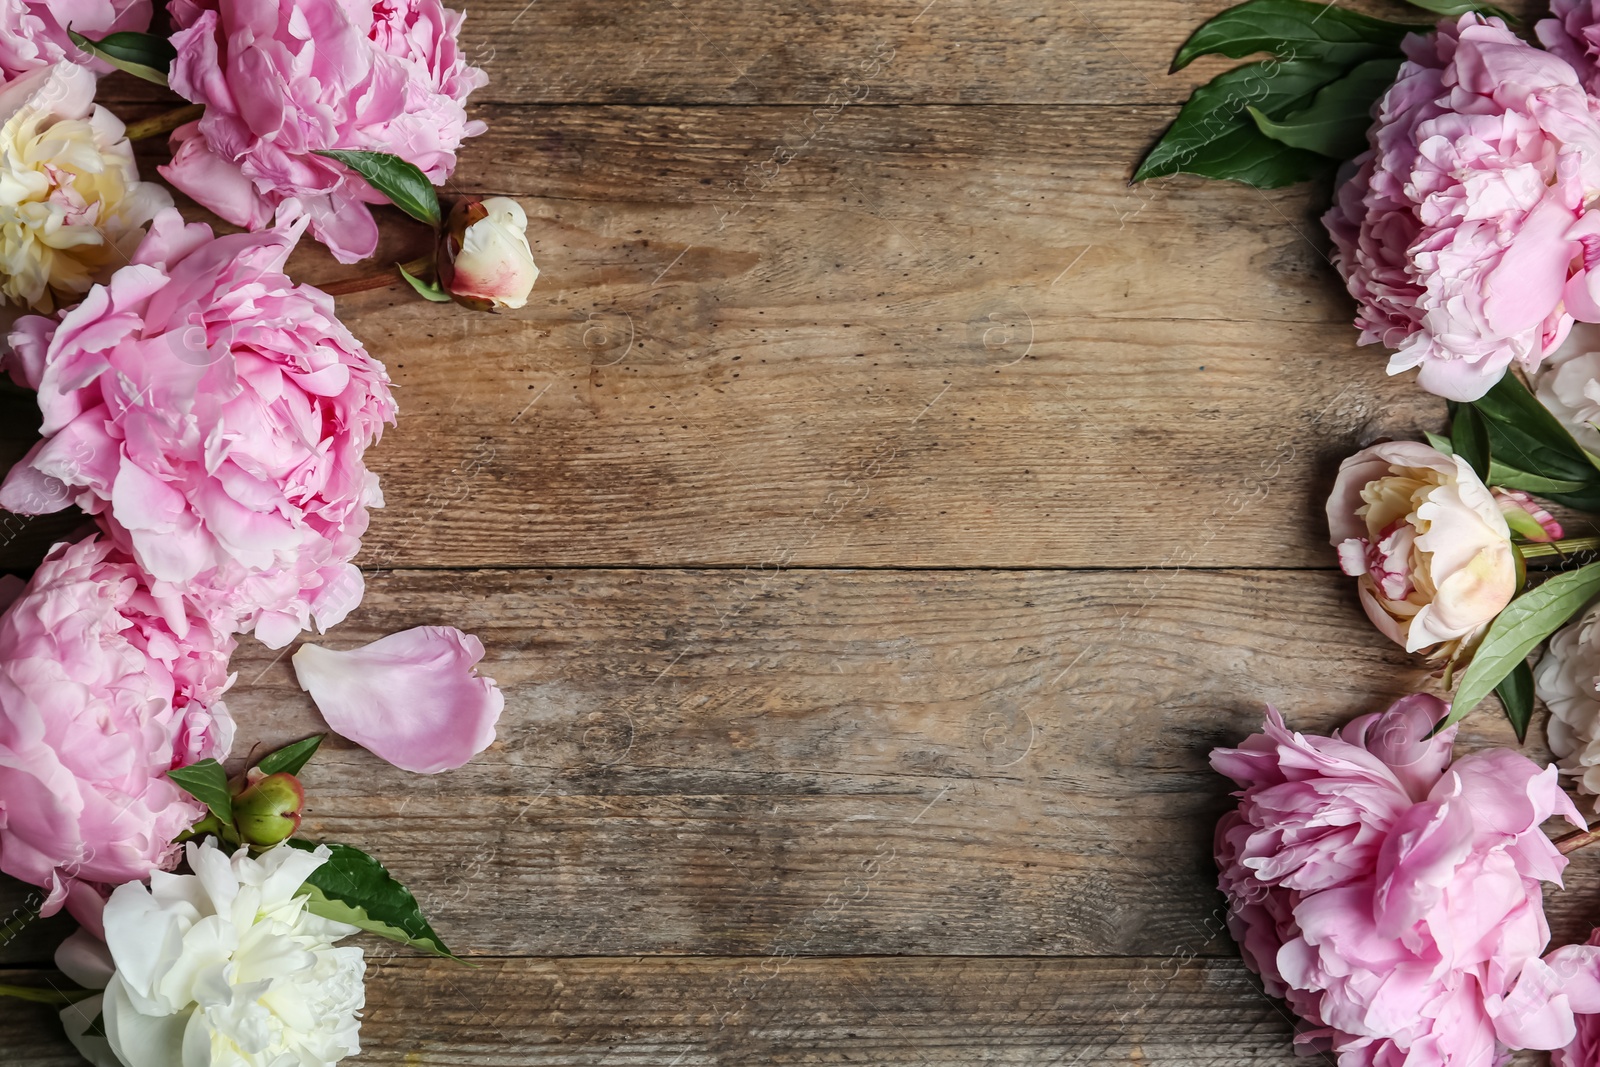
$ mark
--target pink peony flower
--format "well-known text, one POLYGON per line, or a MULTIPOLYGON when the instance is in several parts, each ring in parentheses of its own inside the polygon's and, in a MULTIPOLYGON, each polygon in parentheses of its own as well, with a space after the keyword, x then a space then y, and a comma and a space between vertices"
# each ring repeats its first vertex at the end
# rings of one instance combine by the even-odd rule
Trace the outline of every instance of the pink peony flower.
MULTIPOLYGON (((1600 983, 1593 982, 1593 971, 1575 976, 1570 972, 1579 968, 1557 968, 1557 978, 1565 988, 1581 995, 1588 1006, 1581 1002, 1574 1005, 1577 1011, 1575 1036, 1564 1048, 1556 1050, 1552 1058, 1552 1067, 1596 1067, 1600 1062, 1600 996, 1600 983), (1580 983, 1574 977, 1586 979, 1580 983)), ((1600 946, 1600 929, 1596 929, 1587 942, 1588 947, 1600 946)))
POLYGON ((504 705, 504 697, 492 679, 479 676, 474 668, 484 655, 482 641, 455 628, 423 626, 396 633, 350 651, 333 651, 309 644, 302 645, 292 658, 297 680, 311 696, 331 728, 402 769, 429 774, 460 767, 494 741, 496 724, 504 705))
POLYGON ((220 696, 231 682, 226 666, 234 641, 188 609, 180 598, 155 593, 136 565, 104 540, 93 536, 81 542, 55 545, 23 593, 0 619, 0 871, 46 889, 45 914, 53 914, 69 898, 98 899, 93 893, 74 893, 85 882, 116 884, 145 878, 177 857, 171 840, 205 811, 165 776, 168 769, 227 754, 234 730, 220 696))
POLYGON ((102 73, 112 70, 109 64, 94 59, 71 43, 66 31, 68 26, 94 39, 99 39, 112 32, 148 30, 153 9, 149 0, 0 0, 0 81, 6 81, 22 73, 51 65, 62 60, 88 66, 102 73))
POLYGON ((1364 153, 1324 220, 1335 244, 1335 261, 1357 303, 1362 344, 1379 342, 1397 350, 1387 368, 1392 375, 1417 367, 1423 388, 1459 402, 1479 399, 1515 362, 1530 370, 1555 349, 1576 319, 1600 321, 1600 278, 1589 274, 1600 255, 1600 215, 1585 210, 1600 188, 1600 107, 1586 95, 1571 64, 1514 36, 1500 20, 1469 14, 1425 37, 1406 38, 1407 62, 1382 100, 1364 153))
POLYGON ((1239 806, 1218 825, 1216 852, 1231 931, 1266 987, 1316 1027, 1296 1040, 1335 1050, 1341 1067, 1494 1065, 1505 1048, 1559 1048, 1574 1038, 1573 1003, 1551 979, 1552 969, 1600 973, 1600 951, 1562 949, 1541 961, 1549 936, 1542 905, 1542 881, 1558 882, 1566 861, 1539 826, 1554 815, 1583 826, 1551 767, 1542 769, 1514 751, 1490 750, 1450 761, 1455 728, 1427 737, 1447 706, 1429 695, 1403 698, 1383 714, 1360 717, 1329 738, 1290 732, 1270 707, 1265 729, 1236 748, 1213 751, 1212 765, 1241 785, 1239 806))
POLYGON ((363 466, 364 451, 396 413, 385 371, 336 318, 331 297, 309 286, 295 285, 281 271, 305 221, 266 232, 215 237, 205 224, 188 225, 171 209, 158 214, 132 262, 58 318, 26 317, 17 323, 7 364, 14 378, 37 391, 43 418, 42 439, 0 484, 0 506, 21 514, 58 510, 70 501, 97 516, 112 538, 151 575, 158 595, 187 595, 218 629, 250 631, 271 647, 282 647, 313 620, 325 629, 359 603, 363 580, 350 561, 359 549, 369 507, 382 505, 376 478, 363 466))
POLYGON ((384 0, 376 4, 339 0, 170 0, 177 56, 169 72, 172 89, 207 108, 202 118, 173 132, 174 159, 160 171, 177 187, 230 222, 253 230, 267 225, 284 199, 298 198, 310 216, 312 234, 345 263, 364 258, 374 252, 379 231, 366 205, 387 200, 346 166, 313 153, 325 149, 383 151, 413 162, 438 185, 450 175, 462 140, 484 132, 484 123, 466 120, 465 98, 488 79, 459 56, 457 38, 463 16, 431 0, 384 0))
POLYGON ((1499 503, 1465 461, 1416 442, 1386 442, 1372 446, 1344 460, 1326 507, 1331 539, 1345 574, 1359 577, 1358 590, 1364 610, 1379 630, 1411 652, 1427 651, 1439 659, 1453 659, 1472 646, 1517 591, 1517 576, 1510 531, 1499 503))
POLYGON ((1600 0, 1550 0, 1551 17, 1538 22, 1534 30, 1538 40, 1548 51, 1564 60, 1578 72, 1584 85, 1591 93, 1600 92, 1600 0))
POLYGON ((1490 492, 1512 532, 1526 541, 1544 543, 1560 540, 1564 535, 1564 530, 1560 522, 1532 496, 1526 492, 1496 487, 1490 492))

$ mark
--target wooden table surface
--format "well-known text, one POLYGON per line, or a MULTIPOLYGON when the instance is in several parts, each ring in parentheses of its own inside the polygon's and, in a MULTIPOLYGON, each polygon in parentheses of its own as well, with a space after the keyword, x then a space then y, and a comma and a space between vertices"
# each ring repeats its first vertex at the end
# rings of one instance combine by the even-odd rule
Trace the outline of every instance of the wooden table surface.
MULTIPOLYGON (((1205 755, 1253 730, 1270 701, 1298 727, 1323 731, 1425 683, 1424 672, 1366 625, 1326 543, 1320 507, 1340 457, 1380 436, 1438 427, 1443 407, 1360 349, 1317 220, 1327 185, 1268 192, 1181 177, 1130 189, 1131 168, 1193 86, 1230 64, 1165 74, 1174 47, 1226 0, 529 0, 485 0, 470 9, 464 47, 493 77, 474 105, 490 131, 463 150, 454 190, 519 197, 543 274, 528 309, 495 317, 422 303, 398 287, 340 299, 341 314, 394 375, 402 418, 370 456, 388 498, 367 539, 368 600, 326 643, 345 648, 414 624, 451 623, 482 635, 507 701, 497 744, 461 771, 411 777, 336 739, 307 771, 311 835, 366 847, 409 884, 469 968, 370 941, 364 1063, 409 1065, 1070 1064, 1291 1065, 1292 1020, 1243 967, 1224 932, 1209 844, 1228 789, 1205 755)), ((236 658, 240 750, 312 733, 320 723, 283 657, 246 640, 236 658)), ((0 1030, 5 1063, 41 1067, 75 1062, 49 1010, 4 1002, 0 1030)), ((1597 913, 1600 855, 1580 854, 1549 908, 1558 940, 1584 936, 1597 913)), ((0 950, 0 979, 37 976, 67 924, 51 919, 0 950)), ((54 527, 43 521, 5 538, 4 565, 29 566, 54 527)), ((1488 706, 1467 722, 1464 748, 1512 741, 1488 706)), ((150 113, 149 96, 111 78, 105 92, 122 114, 150 113)), ((294 268, 311 281, 351 274, 307 249, 294 268)), ((389 212, 385 250, 398 254, 421 235, 389 212)), ((15 882, 0 890, 0 915, 24 897, 15 882)))

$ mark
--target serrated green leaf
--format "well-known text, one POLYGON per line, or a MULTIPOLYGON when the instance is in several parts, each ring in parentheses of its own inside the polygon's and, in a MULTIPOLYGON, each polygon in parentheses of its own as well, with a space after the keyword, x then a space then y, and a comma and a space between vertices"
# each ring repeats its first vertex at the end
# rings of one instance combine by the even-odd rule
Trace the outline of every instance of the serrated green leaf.
POLYGON ((388 198, 394 205, 413 217, 436 227, 441 223, 442 215, 437 193, 432 183, 418 167, 400 157, 388 153, 329 149, 314 153, 342 163, 354 170, 374 188, 388 198))
POLYGON ((1491 450, 1485 418, 1473 405, 1466 404, 1456 407, 1451 426, 1451 441, 1454 454, 1466 460, 1478 477, 1487 481, 1491 468, 1491 450))
POLYGON ((69 25, 67 32, 70 40, 81 50, 102 59, 113 66, 142 79, 166 87, 171 63, 176 57, 176 51, 168 38, 154 34, 125 31, 110 34, 97 41, 73 30, 69 25))
POLYGON ((1516 734, 1519 743, 1524 743, 1532 715, 1534 700, 1534 687, 1532 671, 1525 660, 1516 666, 1494 689, 1516 734))
POLYGON ((224 825, 231 825, 233 820, 232 795, 225 770, 215 759, 205 759, 185 767, 168 770, 167 776, 197 800, 205 804, 212 814, 224 825))
POLYGON ((1357 65, 1350 73, 1320 89, 1309 106, 1290 113, 1279 120, 1270 119, 1256 107, 1249 108, 1251 116, 1262 133, 1288 146, 1311 151, 1340 161, 1356 157, 1367 148, 1367 132, 1372 123, 1372 107, 1393 82, 1402 61, 1400 57, 1369 60, 1357 65))
POLYGON ((1553 577, 1512 601, 1491 624, 1461 680, 1451 704, 1451 711, 1440 727, 1457 722, 1499 685, 1534 648, 1568 621, 1600 591, 1600 562, 1553 577))
POLYGON ((451 302, 452 298, 436 283, 425 282, 410 273, 403 264, 396 263, 397 268, 403 277, 419 295, 432 302, 451 302))
POLYGON ((256 764, 256 768, 266 775, 278 773, 297 775, 316 752, 326 735, 319 734, 288 745, 273 752, 264 757, 256 764))
POLYGON ((1430 25, 1404 25, 1385 21, 1326 3, 1314 3, 1307 0, 1253 0, 1222 12, 1196 30, 1177 53, 1171 70, 1178 71, 1202 55, 1219 54, 1235 59, 1266 51, 1284 59, 1312 59, 1348 67, 1375 58, 1401 55, 1400 43, 1408 33, 1429 33, 1430 25))
MULTIPOLYGON (((370 932, 446 957, 455 958, 425 919, 413 895, 391 875, 377 860, 358 849, 340 844, 328 844, 332 856, 309 877, 301 891, 309 896, 308 909, 324 917, 350 923, 370 932)), ((285 844, 306 851, 314 851, 318 844, 298 839, 291 839, 285 844)))
POLYGON ((1224 73, 1194 92, 1162 139, 1153 147, 1134 175, 1134 182, 1179 173, 1239 181, 1260 188, 1277 188, 1331 172, 1333 162, 1316 153, 1283 145, 1262 133, 1246 109, 1253 106, 1272 119, 1309 105, 1317 91, 1345 73, 1341 67, 1312 61, 1272 61, 1246 65, 1224 73))

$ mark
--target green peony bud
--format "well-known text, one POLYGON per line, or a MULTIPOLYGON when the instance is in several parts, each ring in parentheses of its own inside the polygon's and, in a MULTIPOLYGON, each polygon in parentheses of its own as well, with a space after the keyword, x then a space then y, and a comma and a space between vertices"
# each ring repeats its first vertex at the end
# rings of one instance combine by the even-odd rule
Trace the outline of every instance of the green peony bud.
POLYGON ((271 847, 291 837, 300 826, 305 798, 303 786, 293 774, 279 772, 259 778, 233 800, 234 823, 243 842, 262 848, 271 847))

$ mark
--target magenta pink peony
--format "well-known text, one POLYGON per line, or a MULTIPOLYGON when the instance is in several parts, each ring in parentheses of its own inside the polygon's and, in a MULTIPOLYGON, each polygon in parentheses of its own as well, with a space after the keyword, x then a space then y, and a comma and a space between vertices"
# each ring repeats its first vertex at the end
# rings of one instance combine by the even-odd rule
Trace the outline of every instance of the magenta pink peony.
POLYGON ((253 631, 265 644, 281 648, 314 621, 321 629, 336 623, 361 600, 362 576, 351 563, 367 525, 367 507, 382 505, 376 477, 364 467, 364 452, 396 413, 385 371, 338 321, 330 297, 311 286, 296 285, 281 271, 305 221, 259 233, 215 237, 205 224, 185 225, 175 210, 159 213, 131 262, 57 318, 25 317, 16 326, 7 365, 16 381, 38 391, 43 438, 0 484, 0 506, 23 514, 58 509, 71 501, 97 517, 114 541, 148 571, 159 596, 185 595, 221 630, 253 631))
POLYGON ((1542 882, 1558 882, 1567 861, 1539 827, 1554 815, 1583 826, 1557 781, 1557 773, 1506 749, 1476 753, 1450 762, 1455 728, 1427 737, 1447 706, 1429 695, 1401 699, 1385 713, 1362 716, 1329 738, 1289 732, 1276 710, 1268 709, 1265 730, 1235 748, 1213 751, 1212 765, 1240 785, 1238 808, 1222 819, 1215 840, 1221 887, 1230 904, 1228 924, 1249 966, 1313 1028, 1296 1039, 1338 1053, 1340 1067, 1492 1066, 1507 1048, 1560 1049, 1576 1036, 1575 1011, 1589 1010, 1587 995, 1569 996, 1555 976, 1570 972, 1587 981, 1600 972, 1600 950, 1569 946, 1541 959, 1550 936, 1542 906, 1542 882))
POLYGON ((114 32, 147 30, 150 24, 152 11, 150 0, 0 0, 0 81, 65 60, 90 67, 104 73, 112 68, 80 50, 69 40, 67 26, 96 40, 114 32))
POLYGON ((481 640, 452 627, 423 626, 396 633, 350 651, 333 651, 309 644, 300 646, 292 659, 298 682, 309 693, 331 728, 402 769, 431 774, 459 767, 492 743, 505 698, 493 680, 477 674, 475 667, 485 654, 481 640))
POLYGON ((1407 61, 1379 105, 1369 145, 1324 220, 1335 244, 1335 262, 1357 302, 1361 343, 1381 343, 1396 350, 1388 365, 1391 375, 1416 368, 1423 388, 1451 400, 1478 400, 1514 363, 1531 371, 1565 338, 1574 320, 1600 321, 1600 276, 1590 272, 1600 257, 1600 216, 1585 209, 1600 188, 1600 107, 1586 94, 1570 62, 1518 39, 1499 19, 1469 14, 1429 35, 1406 38, 1407 61))
POLYGON ((143 878, 177 858, 172 840, 204 813, 205 809, 164 776, 168 769, 227 754, 234 727, 220 698, 230 681, 226 665, 234 642, 191 611, 181 598, 153 592, 137 566, 101 537, 55 546, 21 595, 0 618, 0 871, 46 889, 45 915, 67 903, 99 899, 92 893, 74 893, 80 883, 119 883, 143 878))
POLYGON ((387 201, 346 166, 313 153, 327 149, 383 151, 413 162, 438 185, 450 175, 462 140, 483 132, 484 124, 466 119, 465 98, 488 79, 460 56, 457 39, 463 16, 431 0, 388 0, 377 4, 331 0, 171 0, 177 55, 169 73, 172 89, 206 108, 203 117, 172 134, 173 162, 160 170, 174 185, 228 221, 253 230, 268 225, 283 200, 297 198, 311 218, 311 233, 345 263, 372 255, 379 233, 367 205, 387 201))

